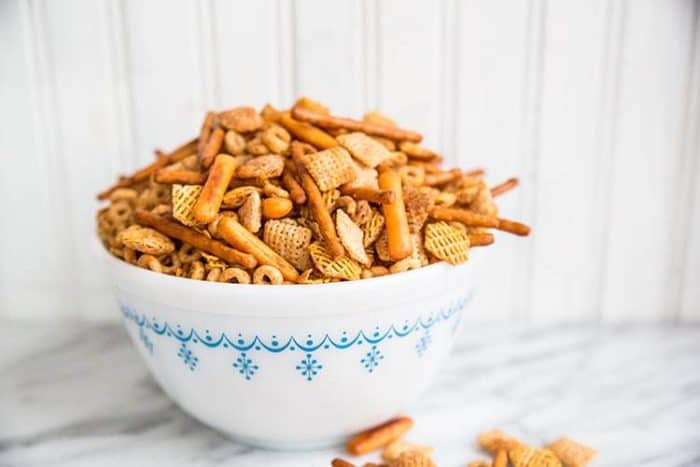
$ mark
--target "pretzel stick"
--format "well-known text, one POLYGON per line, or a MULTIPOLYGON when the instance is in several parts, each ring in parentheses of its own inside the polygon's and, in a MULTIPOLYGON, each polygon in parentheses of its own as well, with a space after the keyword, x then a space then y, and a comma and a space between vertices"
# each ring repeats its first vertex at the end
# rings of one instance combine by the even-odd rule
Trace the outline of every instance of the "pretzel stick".
POLYGON ((404 417, 400 417, 388 421, 376 427, 370 429, 357 435, 349 441, 346 446, 347 452, 353 455, 362 455, 387 445, 398 438, 412 428, 413 424, 412 418, 404 417))
POLYGON ((317 148, 326 149, 337 146, 338 142, 332 136, 320 129, 306 123, 297 121, 292 118, 288 112, 283 112, 279 118, 279 123, 293 135, 300 140, 308 143, 317 148))
POLYGON ((177 148, 170 153, 162 157, 158 157, 156 161, 138 170, 130 176, 120 178, 118 182, 102 192, 98 194, 97 199, 102 200, 107 199, 116 189, 121 188, 128 187, 145 180, 149 179, 153 173, 165 166, 181 160, 190 155, 196 152, 197 143, 197 139, 194 139, 177 148))
POLYGON ((281 112, 268 103, 263 108, 261 111, 261 115, 265 122, 270 123, 279 123, 280 118, 281 116, 281 112))
POLYGON ((469 176, 475 177, 484 175, 486 171, 482 168, 476 168, 465 172, 464 175, 469 176))
POLYGON ((428 186, 434 186, 443 185, 449 183, 458 179, 462 176, 461 170, 457 169, 452 169, 452 170, 445 172, 426 174, 425 179, 423 185, 428 186))
POLYGON ((345 185, 341 185, 339 188, 340 192, 344 195, 352 196, 356 200, 365 200, 369 202, 383 204, 390 204, 394 202, 396 198, 395 194, 392 190, 382 189, 384 190, 375 189, 371 187, 352 187, 345 185))
POLYGON ((212 132, 209 140, 204 147, 200 159, 200 161, 202 168, 206 169, 210 167, 214 161, 222 146, 224 140, 225 132, 221 127, 217 127, 212 132))
POLYGON ((154 182, 161 184, 174 184, 197 185, 203 185, 207 179, 206 174, 190 170, 167 170, 161 169, 154 173, 154 182))
POLYGON ((220 241, 212 239, 190 228, 170 219, 162 217, 147 211, 140 209, 135 212, 135 221, 141 225, 149 226, 163 234, 176 239, 193 246, 198 249, 218 257, 229 263, 238 264, 249 270, 257 266, 257 261, 253 256, 230 247, 220 241))
POLYGON ((491 194, 493 197, 498 196, 509 191, 514 188, 518 186, 519 182, 518 178, 510 178, 502 183, 491 188, 491 194))
POLYGON ((331 467, 355 467, 355 465, 349 462, 339 458, 336 458, 331 461, 331 467))
POLYGON ((410 255, 413 249, 402 193, 402 184, 400 175, 395 171, 380 165, 380 173, 378 179, 379 188, 393 191, 395 199, 392 203, 382 204, 387 235, 389 254, 393 260, 398 261, 410 255))
POLYGON ((299 175, 302 186, 306 194, 308 206, 318 224, 320 233, 323 238, 328 249, 335 260, 344 255, 345 251, 338 237, 333 220, 322 198, 321 192, 312 177, 306 170, 301 161, 304 156, 304 146, 295 141, 292 145, 292 156, 297 165, 297 171, 299 175))
POLYGON ((304 204, 306 201, 306 194, 295 177, 293 163, 287 160, 285 163, 285 169, 282 175, 281 183, 289 191, 291 200, 297 204, 304 204))
POLYGON ((469 239, 470 243, 470 247, 488 246, 494 243, 494 237, 491 233, 483 232, 473 232, 468 234, 469 239))
POLYGON ((203 224, 212 222, 218 213, 225 193, 236 169, 236 163, 234 157, 223 154, 219 154, 216 158, 205 183, 195 204, 192 209, 192 214, 196 221, 203 224))
POLYGON ((200 131, 199 139, 197 147, 197 153, 201 162, 202 155, 204 151, 205 147, 209 141, 211 136, 212 130, 216 120, 216 114, 213 112, 207 112, 200 131))
POLYGON ((227 243, 253 256, 260 264, 274 266, 280 271, 285 279, 291 281, 296 281, 299 275, 296 269, 282 257, 256 236, 231 217, 224 217, 219 221, 217 232, 227 243))
POLYGON ((487 227, 494 228, 522 236, 526 236, 530 234, 530 229, 527 225, 513 221, 480 214, 470 210, 453 208, 435 207, 429 213, 435 219, 447 221, 458 221, 468 226, 487 227))
POLYGON ((426 162, 421 161, 411 160, 408 166, 415 166, 423 168, 426 174, 433 173, 442 173, 443 171, 437 164, 426 162))
POLYGON ((347 129, 353 131, 359 131, 369 135, 379 136, 395 140, 400 140, 414 142, 421 142, 422 136, 415 132, 395 127, 360 121, 342 117, 337 117, 316 112, 300 106, 294 106, 290 115, 296 119, 314 124, 324 128, 333 129, 347 129))

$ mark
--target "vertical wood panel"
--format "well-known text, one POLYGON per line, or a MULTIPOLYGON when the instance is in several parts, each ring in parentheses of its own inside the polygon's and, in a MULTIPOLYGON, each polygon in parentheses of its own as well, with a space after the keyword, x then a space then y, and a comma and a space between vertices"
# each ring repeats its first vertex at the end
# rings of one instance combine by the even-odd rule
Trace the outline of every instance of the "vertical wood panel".
POLYGON ((614 153, 613 178, 610 207, 606 281, 603 293, 603 318, 612 320, 660 318, 673 301, 669 288, 673 248, 671 244, 672 235, 669 227, 678 224, 674 221, 678 167, 682 146, 683 103, 693 16, 691 3, 684 1, 665 2, 639 1, 628 5, 621 83, 619 124, 614 153))
MULTIPOLYGON (((544 62, 545 58, 546 12, 547 0, 529 0, 527 7, 527 17, 525 41, 526 53, 523 68, 523 99, 520 114, 521 121, 520 164, 519 172, 530 189, 522 191, 519 201, 519 217, 532 224, 537 232, 538 226, 537 217, 539 177, 538 168, 540 153, 540 133, 544 62)), ((514 292, 511 312, 516 319, 528 319, 532 311, 531 307, 534 260, 534 243, 532 239, 517 247, 515 261, 514 292)))
POLYGON ((277 35, 278 57, 278 73, 279 98, 281 101, 281 107, 285 107, 291 104, 296 97, 297 91, 296 50, 296 35, 295 31, 296 27, 296 0, 277 0, 277 35))
POLYGON ((0 172, 0 210, 5 213, 0 228, 0 312, 18 317, 55 315, 62 311, 54 309, 66 299, 57 276, 61 269, 60 257, 54 257, 54 251, 61 239, 54 236, 59 231, 52 213, 54 189, 47 182, 51 166, 49 141, 44 132, 40 131, 43 113, 46 109, 48 79, 44 66, 40 66, 36 6, 25 0, 5 1, 0 6, 0 50, 4 65, 0 74, 0 100, 3 104, 0 114, 0 144, 5 153, 3 159, 5 166, 0 172), (16 203, 20 198, 30 209, 17 209, 16 203))
POLYGON ((91 245, 82 240, 94 236, 95 193, 114 178, 105 170, 117 156, 115 147, 105 147, 111 133, 111 120, 103 117, 114 112, 110 71, 107 59, 109 55, 108 39, 102 26, 100 4, 86 0, 71 0, 61 3, 45 2, 46 14, 45 32, 47 41, 51 46, 51 59, 55 74, 55 87, 52 91, 56 104, 54 125, 61 136, 60 161, 61 171, 54 177, 61 177, 65 187, 58 209, 63 223, 70 227, 68 239, 60 248, 71 253, 68 268, 62 274, 69 276, 71 283, 67 289, 74 297, 73 311, 89 315, 108 304, 100 276, 94 274, 96 263, 91 245), (71 13, 79 10, 84 20, 77 22, 71 21, 71 13))
POLYGON ((439 139, 438 149, 443 155, 445 159, 445 165, 450 166, 458 165, 457 142, 456 120, 457 116, 459 71, 458 67, 459 21, 459 4, 457 0, 441 0, 440 19, 440 71, 441 79, 438 84, 439 88, 440 106, 439 139))
POLYGON ((153 150, 157 147, 167 149, 177 146, 196 134, 206 103, 201 100, 201 77, 196 70, 202 64, 192 45, 197 41, 196 11, 193 3, 186 0, 162 0, 143 2, 135 0, 127 0, 125 7, 125 26, 128 32, 127 47, 132 84, 134 116, 135 149, 140 164, 153 160, 153 150))
MULTIPOLYGON (((456 118, 457 150, 460 166, 467 167, 482 165, 488 170, 490 180, 497 181, 520 172, 522 134, 521 111, 524 105, 523 86, 523 67, 526 55, 527 4, 523 2, 498 1, 485 1, 458 2, 459 17, 458 67, 458 106, 456 118)), ((478 266, 483 269, 478 296, 474 299, 482 319, 501 319, 509 315, 513 306, 514 274, 518 256, 529 240, 498 234, 494 247, 483 251, 484 261, 478 266)), ((528 177, 524 177, 522 187, 499 200, 502 216, 519 217, 518 203, 524 190, 534 190, 528 177)))
POLYGON ((440 110, 441 58, 440 51, 441 31, 440 2, 424 2, 417 0, 384 0, 379 3, 380 23, 379 39, 380 85, 379 108, 387 114, 397 119, 401 125, 419 130, 425 136, 425 145, 438 148, 440 139, 440 110))
POLYGON ((259 108, 267 102, 271 102, 276 106, 288 105, 288 102, 282 102, 279 92, 278 61, 278 42, 276 23, 277 6, 275 1, 269 0, 251 2, 244 0, 231 1, 217 0, 213 3, 212 16, 216 49, 218 100, 214 103, 219 107, 228 107, 245 104, 259 108))
POLYGON ((685 211, 682 215, 686 225, 684 237, 681 242, 680 257, 682 261, 682 278, 679 282, 681 286, 679 293, 680 301, 679 305, 680 309, 679 317, 681 321, 700 321, 700 5, 696 2, 695 7, 691 65, 688 81, 688 107, 685 125, 684 164, 683 168, 686 172, 687 180, 687 201, 684 205, 685 211))
POLYGON ((363 26, 362 45, 364 52, 364 92, 363 109, 376 109, 378 104, 379 80, 379 62, 378 45, 379 23, 379 8, 378 4, 380 0, 362 0, 362 8, 363 26))
POLYGON ((537 228, 532 239, 534 249, 531 316, 538 319, 575 320, 595 313, 596 297, 591 291, 597 287, 597 273, 591 249, 592 241, 596 238, 600 207, 592 203, 592 197, 599 175, 600 157, 597 145, 597 127, 604 70, 605 33, 607 0, 588 1, 581 0, 570 2, 550 2, 547 10, 539 155, 537 167, 537 186, 525 188, 536 192, 537 204, 537 228))
POLYGON ((326 103, 338 114, 357 115, 361 112, 364 99, 364 59, 362 48, 363 18, 361 4, 354 0, 337 0, 333 2, 322 0, 305 0, 297 3, 296 18, 296 66, 299 96, 305 95, 326 103))

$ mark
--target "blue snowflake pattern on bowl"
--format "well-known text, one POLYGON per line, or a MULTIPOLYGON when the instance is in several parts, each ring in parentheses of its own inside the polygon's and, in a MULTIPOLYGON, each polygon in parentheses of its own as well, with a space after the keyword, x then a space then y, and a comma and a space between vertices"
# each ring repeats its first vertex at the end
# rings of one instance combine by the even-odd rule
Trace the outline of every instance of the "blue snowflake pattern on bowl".
POLYGON ((384 340, 395 341, 423 332, 415 344, 417 355, 421 357, 432 343, 434 338, 430 330, 440 323, 450 323, 449 331, 452 335, 461 323, 463 309, 473 296, 473 291, 469 293, 436 312, 417 317, 412 323, 406 320, 383 329, 376 325, 370 333, 360 330, 353 335, 343 331, 340 337, 332 337, 331 332, 313 339, 311 334, 305 334, 303 338, 292 336, 282 340, 275 333, 270 340, 257 335, 247 336, 240 332, 233 334, 220 333, 214 334, 208 329, 203 331, 192 328, 186 328, 177 323, 171 324, 166 321, 158 321, 155 316, 149 317, 124 304, 120 306, 122 314, 127 322, 132 322, 138 329, 138 337, 150 354, 154 353, 154 337, 174 339, 179 345, 177 355, 191 371, 195 370, 201 359, 187 346, 192 343, 208 349, 219 348, 241 352, 232 365, 248 382, 261 368, 250 355, 253 352, 267 352, 274 355, 297 350, 303 352, 304 358, 291 366, 308 381, 314 381, 324 367, 314 353, 318 351, 340 351, 367 344, 370 348, 359 361, 370 375, 379 366, 385 355, 378 347, 384 340))
POLYGON ((313 378, 318 375, 319 371, 324 367, 318 362, 318 360, 313 358, 311 354, 307 354, 305 358, 296 366, 296 370, 299 371, 302 376, 306 378, 307 381, 312 381, 313 378))
POLYGON ((418 356, 421 357, 425 354, 432 340, 429 329, 424 329, 423 334, 418 340, 415 346, 415 349, 418 356))
POLYGON ((370 374, 379 366, 380 361, 384 359, 384 355, 382 355, 382 352, 378 349, 376 345, 373 345, 370 350, 365 356, 365 357, 361 359, 361 362, 370 374))
POLYGON ((259 370, 259 366, 253 362, 251 358, 249 358, 245 352, 239 356, 233 364, 233 367, 237 369, 240 374, 244 376, 246 380, 250 380, 253 375, 259 370))
POLYGON ((153 355, 154 347, 153 343, 145 332, 143 327, 139 327, 139 337, 144 346, 148 351, 150 355, 153 355))
POLYGON ((180 347, 178 352, 178 356, 182 359, 185 365, 188 366, 191 371, 194 371, 200 359, 187 347, 185 343, 182 343, 180 347))

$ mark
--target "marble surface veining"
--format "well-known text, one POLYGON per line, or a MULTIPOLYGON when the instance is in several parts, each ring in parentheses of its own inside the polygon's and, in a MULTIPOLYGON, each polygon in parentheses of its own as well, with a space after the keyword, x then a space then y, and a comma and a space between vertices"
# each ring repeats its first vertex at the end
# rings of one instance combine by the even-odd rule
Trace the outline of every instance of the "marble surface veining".
MULTIPOLYGON (((530 325, 467 325, 435 385, 409 414, 417 421, 409 439, 434 446, 438 466, 464 466, 468 460, 484 457, 473 443, 478 431, 497 426, 536 445, 566 434, 596 448, 600 452, 592 466, 650 466, 667 467, 700 466, 700 327, 643 326, 585 327, 530 325)), ((0 356, 0 466, 297 466, 328 466, 332 458, 343 453, 338 449, 308 452, 269 452, 234 443, 182 413, 157 387, 121 327, 81 324, 59 325, 32 325, 0 320, 3 333, 0 356)))

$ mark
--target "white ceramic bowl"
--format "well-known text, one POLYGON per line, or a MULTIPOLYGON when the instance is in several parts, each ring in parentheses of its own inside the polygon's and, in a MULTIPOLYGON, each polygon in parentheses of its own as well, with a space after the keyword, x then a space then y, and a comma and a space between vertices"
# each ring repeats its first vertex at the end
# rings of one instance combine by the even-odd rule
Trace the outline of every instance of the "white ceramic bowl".
POLYGON ((400 274, 358 281, 317 285, 264 286, 212 283, 173 277, 140 269, 105 254, 114 289, 127 329, 142 358, 164 391, 184 410, 202 422, 245 443, 275 449, 302 449, 337 444, 353 433, 383 421, 409 408, 434 379, 459 329, 463 310, 474 293, 474 260, 456 268, 443 263, 400 274))

